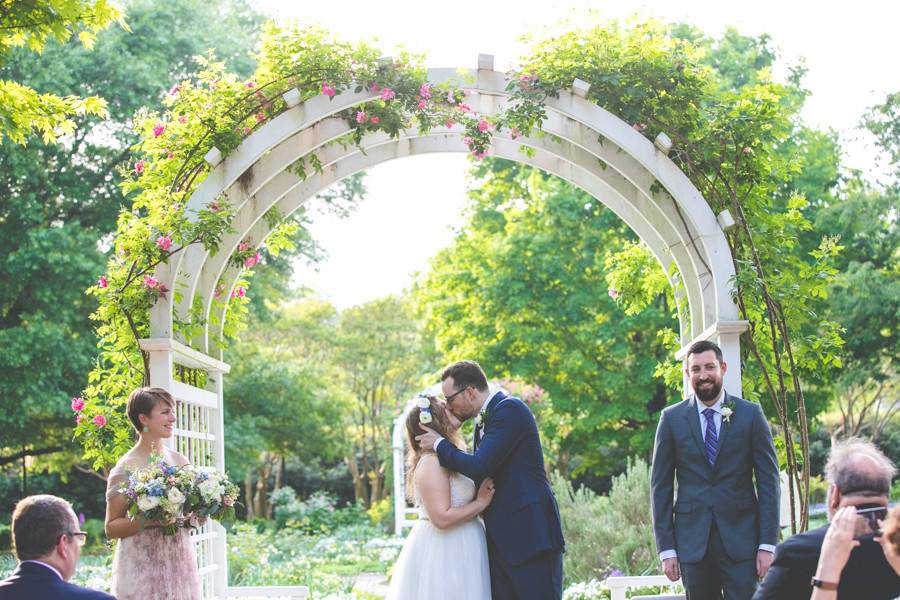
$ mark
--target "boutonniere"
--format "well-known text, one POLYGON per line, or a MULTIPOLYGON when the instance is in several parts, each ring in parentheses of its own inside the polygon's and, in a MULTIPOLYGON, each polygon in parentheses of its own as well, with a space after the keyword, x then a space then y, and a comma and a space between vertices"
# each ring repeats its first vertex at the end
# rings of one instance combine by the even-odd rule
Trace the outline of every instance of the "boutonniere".
POLYGON ((734 411, 733 408, 733 401, 727 400, 723 402, 722 410, 721 410, 724 422, 729 425, 730 419, 734 411))
POLYGON ((481 426, 483 431, 486 429, 488 422, 488 412, 486 408, 481 410, 475 419, 475 426, 481 426))

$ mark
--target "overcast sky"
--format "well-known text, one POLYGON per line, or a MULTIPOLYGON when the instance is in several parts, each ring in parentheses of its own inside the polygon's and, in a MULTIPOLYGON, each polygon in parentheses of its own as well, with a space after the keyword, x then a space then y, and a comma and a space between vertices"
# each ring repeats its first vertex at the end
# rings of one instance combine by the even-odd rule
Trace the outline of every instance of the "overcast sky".
MULTIPOLYGON (((348 40, 375 38, 388 55, 399 45, 416 52, 425 52, 429 67, 475 67, 478 53, 494 54, 496 70, 506 70, 525 49, 517 40, 520 35, 569 17, 575 23, 584 22, 586 9, 595 9, 602 18, 626 18, 634 14, 688 22, 715 36, 731 25, 747 35, 769 34, 778 48, 784 65, 804 59, 809 70, 805 82, 812 93, 802 114, 810 125, 838 130, 845 145, 845 165, 871 172, 875 170, 875 155, 870 139, 857 129, 866 108, 882 100, 887 93, 900 90, 897 32, 900 13, 897 2, 870 0, 847 2, 780 0, 756 0, 751 2, 687 0, 609 1, 495 1, 468 2, 388 1, 379 2, 287 0, 258 0, 258 5, 276 20, 291 18, 322 25, 348 40)), ((428 258, 451 241, 454 227, 461 224, 460 209, 464 202, 466 161, 460 154, 412 157, 375 167, 367 173, 368 198, 352 217, 340 220, 325 216, 315 220, 312 231, 330 256, 317 270, 299 269, 294 282, 316 289, 341 308, 399 291, 408 285, 414 272, 427 269, 428 258)))

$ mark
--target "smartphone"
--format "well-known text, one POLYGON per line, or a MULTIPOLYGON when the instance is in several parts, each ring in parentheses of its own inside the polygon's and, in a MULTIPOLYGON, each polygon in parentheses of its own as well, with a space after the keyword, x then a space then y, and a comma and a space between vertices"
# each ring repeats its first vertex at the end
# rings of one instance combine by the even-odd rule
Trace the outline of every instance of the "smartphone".
POLYGON ((856 538, 873 535, 880 535, 881 531, 879 521, 883 521, 887 515, 888 508, 884 506, 876 506, 874 507, 857 509, 857 522, 854 534, 856 538))

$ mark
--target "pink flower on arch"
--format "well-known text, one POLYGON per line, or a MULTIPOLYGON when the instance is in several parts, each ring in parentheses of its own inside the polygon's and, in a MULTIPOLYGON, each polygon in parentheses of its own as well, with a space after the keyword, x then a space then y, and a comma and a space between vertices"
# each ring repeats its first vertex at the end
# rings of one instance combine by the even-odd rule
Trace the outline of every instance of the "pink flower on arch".
POLYGON ((642 132, 647 128, 647 125, 643 123, 637 122, 635 123, 634 123, 632 127, 635 131, 642 132))
POLYGON ((430 99, 432 96, 430 85, 431 84, 425 83, 420 86, 419 93, 422 99, 426 100, 430 99))
POLYGON ((152 289, 157 287, 159 282, 156 278, 148 275, 143 278, 143 285, 148 288, 152 289))
POLYGON ((467 103, 459 103, 458 108, 464 112, 467 112, 471 111, 471 106, 467 103))
POLYGON ((245 259, 244 264, 244 268, 249 268, 259 263, 261 259, 261 254, 257 251, 254 256, 245 259))
POLYGON ((371 116, 371 121, 373 124, 377 124, 380 122, 380 118, 377 116, 373 116, 372 118, 371 116))
POLYGON ((98 287, 103 288, 108 288, 108 280, 106 276, 100 276, 97 282, 98 287))
POLYGON ((380 89, 376 82, 372 82, 369 87, 368 89, 370 93, 374 94, 379 93, 380 89))
POLYGON ((249 249, 250 245, 247 241, 243 241, 239 243, 238 250, 240 252, 244 252, 249 249))
POLYGON ((175 84, 170 88, 169 93, 170 96, 174 96, 180 93, 181 89, 182 89, 180 85, 176 84, 175 84))
POLYGON ((470 136, 465 136, 462 141, 466 146, 471 148, 472 144, 473 144, 473 140, 470 136))
POLYGON ((421 110, 422 110, 426 108, 426 100, 421 98, 417 104, 417 107, 421 110))
POLYGON ((98 428, 102 428, 107 424, 107 420, 105 416, 103 415, 96 415, 93 420, 93 422, 98 428))
POLYGON ((247 81, 244 85, 244 87, 248 89, 252 89, 256 87, 256 85, 254 81, 247 81))
POLYGON ((491 124, 485 119, 483 118, 478 121, 477 127, 480 132, 484 132, 488 131, 492 129, 491 124))
POLYGON ((243 286, 239 286, 239 287, 232 291, 231 294, 231 298, 242 298, 246 296, 246 291, 244 287, 243 286))
POLYGON ((487 152, 486 151, 478 152, 474 150, 473 149, 472 154, 476 159, 481 160, 485 158, 487 154, 487 152))
POLYGON ((217 201, 212 201, 214 202, 211 202, 207 205, 210 211, 215 212, 221 211, 221 207, 217 201))
POLYGON ((168 251, 172 244, 172 240, 171 240, 170 236, 166 235, 164 236, 160 236, 156 239, 156 243, 157 247, 164 251, 168 251))
POLYGON ((134 168, 135 173, 139 175, 142 174, 145 169, 145 163, 144 159, 140 159, 135 163, 134 168))
POLYGON ((447 96, 447 101, 451 104, 456 104, 455 92, 453 90, 449 90, 447 96))
POLYGON ((358 124, 362 124, 366 122, 367 118, 366 114, 362 111, 357 111, 355 119, 358 124))
POLYGON ((77 414, 75 418, 76 425, 77 424, 81 424, 83 420, 83 415, 81 414, 77 414))
POLYGON ((385 101, 388 101, 394 99, 396 95, 394 91, 390 88, 386 87, 381 90, 380 94, 380 98, 385 101))
POLYGON ((85 402, 83 398, 79 397, 74 397, 71 401, 71 409, 76 412, 81 412, 85 406, 85 402))
POLYGON ((450 128, 452 128, 454 124, 453 120, 448 118, 445 122, 445 127, 449 129, 450 128))
POLYGON ((216 288, 215 292, 214 293, 214 297, 217 298, 217 299, 221 297, 225 290, 225 288, 224 284, 219 284, 216 288))
POLYGON ((159 137, 160 136, 165 132, 166 126, 163 122, 158 122, 153 129, 153 133, 155 137, 159 137))
POLYGON ((170 159, 174 157, 174 154, 172 150, 168 148, 165 148, 163 151, 165 152, 168 159, 170 159))
POLYGON ((266 118, 266 116, 264 113, 260 112, 261 113, 256 113, 255 118, 256 122, 259 123, 263 122, 266 118))
POLYGON ((188 122, 188 118, 187 115, 181 115, 180 117, 179 115, 178 122, 181 124, 185 124, 188 122))
POLYGON ((512 139, 516 139, 521 136, 521 132, 519 131, 517 127, 511 127, 510 130, 511 137, 512 139))
POLYGON ((609 288, 608 291, 608 296, 613 299, 618 299, 619 295, 620 295, 619 291, 613 288, 609 288))
POLYGON ((326 82, 323 82, 321 89, 321 93, 331 98, 336 94, 336 87, 326 82))

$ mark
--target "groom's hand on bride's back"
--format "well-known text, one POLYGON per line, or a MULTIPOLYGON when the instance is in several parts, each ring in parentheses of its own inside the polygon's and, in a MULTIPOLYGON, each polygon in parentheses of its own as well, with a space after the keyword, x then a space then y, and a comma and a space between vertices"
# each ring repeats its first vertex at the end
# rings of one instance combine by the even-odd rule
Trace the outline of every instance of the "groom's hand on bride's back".
POLYGON ((420 425, 421 429, 425 430, 426 433, 422 434, 416 436, 416 440, 422 450, 432 450, 435 443, 441 436, 431 429, 423 425, 420 425))
POLYGON ((479 487, 476 500, 482 504, 482 510, 486 509, 490 504, 493 498, 495 491, 495 485, 493 479, 489 478, 485 478, 479 487))

